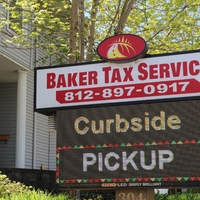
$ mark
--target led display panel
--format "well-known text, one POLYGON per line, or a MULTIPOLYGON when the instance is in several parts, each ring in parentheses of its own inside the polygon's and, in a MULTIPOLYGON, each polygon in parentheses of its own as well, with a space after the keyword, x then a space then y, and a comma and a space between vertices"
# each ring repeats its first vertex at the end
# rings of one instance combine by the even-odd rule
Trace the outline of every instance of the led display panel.
POLYGON ((104 106, 85 108, 80 108, 57 111, 56 117, 57 125, 57 183, 61 186, 75 188, 132 187, 179 187, 200 186, 200 131, 200 100, 188 100, 164 102, 155 102, 136 104, 104 106))

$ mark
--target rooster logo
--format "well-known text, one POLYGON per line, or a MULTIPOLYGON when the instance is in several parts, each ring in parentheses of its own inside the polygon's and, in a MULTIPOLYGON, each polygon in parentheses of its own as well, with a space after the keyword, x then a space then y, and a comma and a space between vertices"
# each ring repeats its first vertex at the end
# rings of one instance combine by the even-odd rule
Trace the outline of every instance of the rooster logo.
POLYGON ((107 58, 111 59, 120 58, 125 58, 129 56, 133 53, 135 53, 135 49, 132 46, 131 42, 126 39, 125 41, 124 37, 123 37, 113 42, 113 43, 109 45, 110 47, 107 52, 107 58))

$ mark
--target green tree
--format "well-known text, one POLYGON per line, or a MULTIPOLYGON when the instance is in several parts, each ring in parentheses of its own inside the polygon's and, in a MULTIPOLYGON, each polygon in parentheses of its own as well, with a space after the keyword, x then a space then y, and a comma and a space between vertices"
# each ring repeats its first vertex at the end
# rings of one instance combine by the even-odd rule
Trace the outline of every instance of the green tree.
POLYGON ((9 14, 10 18, 6 17, 5 13, 1 14, 0 29, 3 34, 8 34, 5 28, 9 26, 14 32, 3 44, 6 46, 10 43, 14 44, 18 47, 29 48, 41 48, 50 55, 57 55, 57 62, 62 63, 71 63, 96 60, 100 59, 96 54, 96 48, 100 41, 110 36, 122 33, 129 33, 138 35, 142 37, 147 41, 149 48, 149 54, 191 50, 199 48, 200 26, 200 5, 199 0, 84 0, 7 0, 1 0, 2 5, 9 14))

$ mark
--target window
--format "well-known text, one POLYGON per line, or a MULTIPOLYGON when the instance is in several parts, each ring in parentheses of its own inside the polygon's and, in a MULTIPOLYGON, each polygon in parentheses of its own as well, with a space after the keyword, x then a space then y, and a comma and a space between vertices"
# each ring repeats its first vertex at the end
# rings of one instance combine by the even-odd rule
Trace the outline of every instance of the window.
POLYGON ((15 31, 17 27, 21 29, 22 29, 23 26, 22 21, 23 17, 23 13, 22 9, 18 6, 16 4, 17 0, 11 0, 9 4, 9 9, 7 13, 7 19, 12 23, 7 25, 7 29, 12 35, 16 34, 16 31, 15 31))

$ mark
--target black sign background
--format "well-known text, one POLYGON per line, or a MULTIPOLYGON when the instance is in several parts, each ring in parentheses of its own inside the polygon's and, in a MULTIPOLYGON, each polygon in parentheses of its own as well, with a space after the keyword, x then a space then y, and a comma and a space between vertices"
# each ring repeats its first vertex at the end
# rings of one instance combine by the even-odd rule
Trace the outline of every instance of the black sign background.
MULTIPOLYGON (((62 149, 64 145, 68 150, 60 150, 59 159, 59 180, 76 179, 88 179, 97 178, 101 179, 112 178, 129 178, 138 177, 142 178, 173 177, 200 177, 200 144, 197 143, 200 139, 200 100, 190 100, 188 101, 167 102, 157 103, 153 103, 133 105, 122 105, 116 106, 74 109, 62 111, 57 111, 57 146, 62 149), (83 172, 83 153, 94 153, 96 156, 100 151, 103 156, 110 152, 114 152, 121 156, 123 150, 129 155, 134 151, 139 151, 134 160, 139 170, 134 170, 129 163, 127 172, 120 168, 115 171, 108 171, 104 165, 103 171, 99 172, 97 163, 88 167, 88 172, 83 172), (117 114, 122 118, 126 119, 129 123, 129 127, 132 126, 131 121, 132 118, 141 118, 142 129, 139 131, 134 131, 128 128, 126 132, 116 133, 115 122, 110 125, 111 129, 110 133, 106 133, 105 124, 106 119, 115 119, 117 114), (82 135, 78 134, 74 128, 74 123, 80 116, 87 118, 89 122, 87 124, 82 122, 79 125, 80 130, 86 126, 90 128, 91 120, 97 121, 97 129, 99 120, 104 120, 104 133, 94 134, 90 129, 86 134, 82 135), (169 150, 173 152, 174 158, 172 162, 164 164, 164 170, 159 169, 158 164, 159 157, 158 150, 169 150), (145 151, 145 161, 147 165, 151 163, 151 150, 155 150, 156 154, 156 165, 154 169, 150 170, 144 170, 140 165, 140 151, 145 151), (165 126, 164 130, 155 130, 151 125, 151 120, 156 116, 160 116, 161 111, 165 113, 165 126), (167 119, 175 114, 181 121, 179 129, 171 129, 167 124, 167 119), (146 131, 144 127, 145 122, 144 117, 148 117, 150 121, 149 130, 146 131), (119 146, 103 148, 103 145, 109 146, 110 144, 119 146), (96 148, 99 144, 102 148, 96 148), (126 145, 131 143, 131 146, 126 145), (138 145, 133 146, 134 143, 138 145), (91 148, 92 144, 94 148, 91 148)), ((110 160, 110 166, 117 162, 122 165, 122 158, 110 160)), ((160 122, 158 119, 156 126, 159 126, 160 122)), ((120 127, 124 127, 123 122, 120 127)), ((182 182, 177 186, 181 186, 182 182)))

